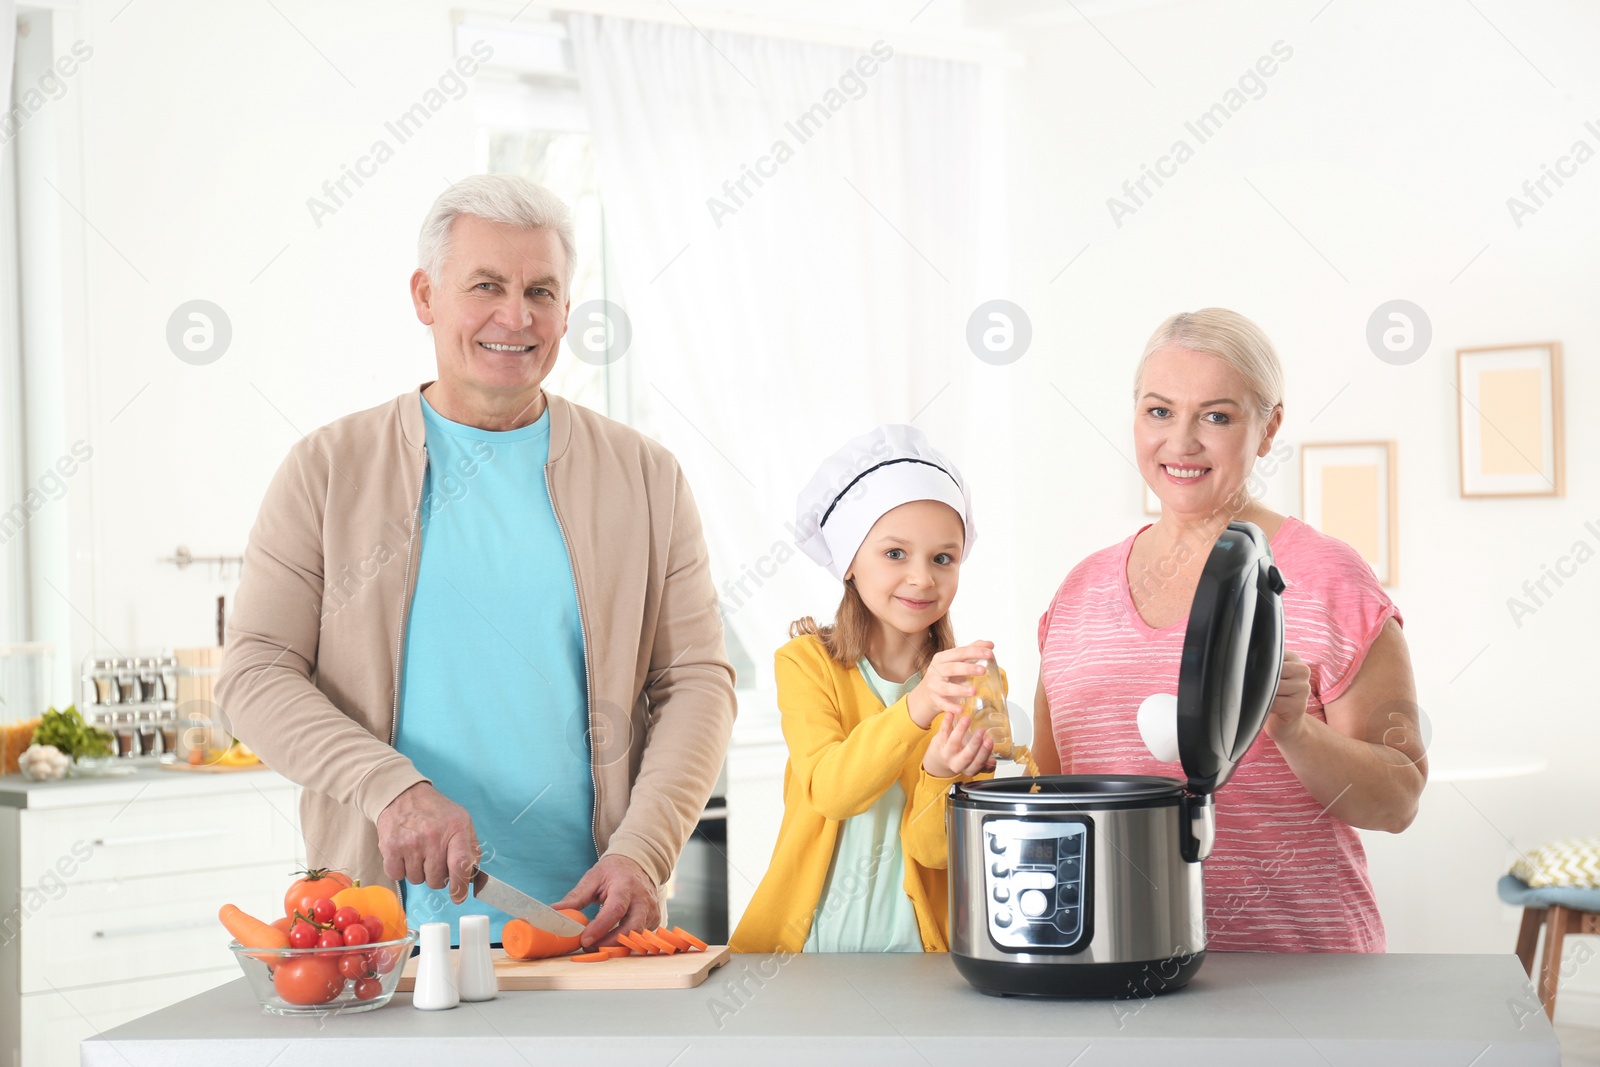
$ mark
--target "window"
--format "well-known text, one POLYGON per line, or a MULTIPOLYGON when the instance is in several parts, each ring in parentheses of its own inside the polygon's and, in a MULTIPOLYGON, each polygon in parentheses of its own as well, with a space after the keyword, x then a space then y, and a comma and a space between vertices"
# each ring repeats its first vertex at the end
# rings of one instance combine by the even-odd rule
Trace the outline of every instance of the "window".
MULTIPOLYGON (((467 16, 456 27, 457 54, 468 54, 475 43, 485 42, 494 52, 473 86, 478 168, 483 172, 519 174, 555 192, 573 210, 578 260, 572 283, 569 341, 609 327, 603 316, 584 314, 582 305, 608 297, 603 218, 594 147, 561 23, 524 17, 513 27, 501 20, 467 16)), ((546 381, 550 391, 625 422, 629 413, 620 364, 601 364, 578 358, 569 342, 546 381)))

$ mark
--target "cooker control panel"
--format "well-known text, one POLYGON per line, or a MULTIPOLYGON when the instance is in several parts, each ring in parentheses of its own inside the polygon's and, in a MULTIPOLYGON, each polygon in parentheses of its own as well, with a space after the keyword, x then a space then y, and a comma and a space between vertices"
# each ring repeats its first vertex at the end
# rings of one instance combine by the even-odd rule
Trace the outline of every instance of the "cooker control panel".
POLYGON ((994 818, 984 821, 984 882, 991 938, 1003 948, 1025 951, 1032 949, 1072 949, 1085 940, 1087 889, 1091 884, 1088 823, 1081 821, 1051 821, 994 818))

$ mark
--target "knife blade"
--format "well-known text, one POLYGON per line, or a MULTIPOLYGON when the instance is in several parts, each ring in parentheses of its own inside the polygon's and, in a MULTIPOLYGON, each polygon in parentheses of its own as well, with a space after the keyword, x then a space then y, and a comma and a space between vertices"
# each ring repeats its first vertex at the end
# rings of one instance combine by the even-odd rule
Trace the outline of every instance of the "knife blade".
POLYGON ((581 933, 585 926, 478 868, 471 880, 476 899, 515 917, 523 919, 534 926, 559 936, 570 937, 581 933))

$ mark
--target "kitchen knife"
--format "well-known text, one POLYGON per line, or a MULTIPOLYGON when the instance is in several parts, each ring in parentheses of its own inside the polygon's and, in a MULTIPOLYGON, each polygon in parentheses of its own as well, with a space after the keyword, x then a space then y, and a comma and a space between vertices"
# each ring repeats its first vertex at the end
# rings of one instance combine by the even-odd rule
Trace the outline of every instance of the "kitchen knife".
POLYGON ((520 918, 541 929, 563 937, 577 936, 586 927, 478 868, 472 879, 474 894, 477 899, 514 917, 520 918))

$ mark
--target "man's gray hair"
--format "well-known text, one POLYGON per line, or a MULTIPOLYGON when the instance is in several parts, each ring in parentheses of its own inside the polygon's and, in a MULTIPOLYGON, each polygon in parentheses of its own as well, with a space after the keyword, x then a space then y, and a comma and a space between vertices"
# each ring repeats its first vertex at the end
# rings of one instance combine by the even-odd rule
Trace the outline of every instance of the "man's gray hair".
POLYGON ((520 176, 505 174, 481 174, 467 177, 455 183, 437 198, 423 223, 418 243, 419 267, 435 282, 440 281, 440 271, 449 255, 451 230, 456 216, 469 215, 500 224, 551 230, 559 237, 566 259, 565 283, 569 289, 577 258, 572 216, 568 206, 550 190, 520 176))

